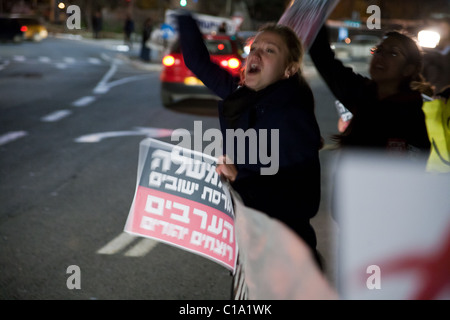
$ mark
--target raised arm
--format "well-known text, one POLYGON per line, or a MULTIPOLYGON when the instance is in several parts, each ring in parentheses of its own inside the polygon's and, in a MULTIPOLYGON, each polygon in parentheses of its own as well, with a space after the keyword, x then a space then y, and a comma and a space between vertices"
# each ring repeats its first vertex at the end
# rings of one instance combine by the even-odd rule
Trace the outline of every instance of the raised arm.
POLYGON ((354 111, 355 102, 362 98, 367 88, 368 78, 354 72, 352 68, 344 66, 342 62, 336 58, 334 53, 330 46, 328 38, 328 33, 325 26, 323 26, 314 41, 309 51, 312 60, 316 68, 336 98, 342 102, 350 111, 354 111))
POLYGON ((221 98, 224 99, 237 88, 238 79, 234 77, 228 72, 215 63, 211 61, 209 53, 203 41, 203 37, 195 20, 189 12, 184 12, 177 15, 180 42, 185 63, 188 68, 211 90, 221 98))

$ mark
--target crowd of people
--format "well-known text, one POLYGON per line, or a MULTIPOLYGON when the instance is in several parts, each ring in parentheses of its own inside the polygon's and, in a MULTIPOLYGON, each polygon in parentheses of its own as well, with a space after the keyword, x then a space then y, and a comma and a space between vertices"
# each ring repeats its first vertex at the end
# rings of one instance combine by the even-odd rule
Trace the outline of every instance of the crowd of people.
MULTIPOLYGON (((305 51, 299 38, 289 27, 273 24, 262 27, 253 40, 241 78, 234 78, 227 72, 210 61, 208 52, 202 41, 200 30, 189 12, 183 12, 178 15, 179 35, 186 64, 202 82, 222 99, 219 103, 219 118, 224 137, 227 129, 255 130, 257 136, 261 129, 278 129, 280 169, 276 174, 266 176, 259 173, 263 163, 242 163, 228 157, 229 151, 224 146, 224 155, 220 160, 218 168, 220 175, 229 180, 246 205, 259 210, 286 223, 308 244, 319 266, 324 266, 317 248, 317 238, 310 221, 318 211, 320 199, 320 165, 318 153, 322 146, 321 134, 315 115, 315 106, 313 94, 301 70, 302 60, 305 51)), ((336 58, 328 40, 327 27, 323 26, 312 44, 309 53, 315 66, 335 97, 352 113, 352 120, 335 138, 341 149, 375 149, 388 154, 402 154, 411 159, 427 159, 431 147, 422 107, 423 95, 434 96, 433 86, 421 75, 424 69, 422 52, 414 39, 404 32, 394 31, 386 33, 383 39, 374 49, 369 69, 370 78, 357 73, 336 58)), ((249 146, 245 144, 245 150, 250 151, 249 146)))

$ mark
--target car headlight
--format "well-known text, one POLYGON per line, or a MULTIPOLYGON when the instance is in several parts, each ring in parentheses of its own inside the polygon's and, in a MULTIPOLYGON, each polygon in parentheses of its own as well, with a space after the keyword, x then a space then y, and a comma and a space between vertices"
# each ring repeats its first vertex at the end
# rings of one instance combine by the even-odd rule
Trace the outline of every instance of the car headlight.
POLYGON ((419 45, 423 47, 430 48, 435 48, 439 43, 440 39, 440 35, 438 32, 430 30, 423 30, 418 33, 418 37, 419 45))

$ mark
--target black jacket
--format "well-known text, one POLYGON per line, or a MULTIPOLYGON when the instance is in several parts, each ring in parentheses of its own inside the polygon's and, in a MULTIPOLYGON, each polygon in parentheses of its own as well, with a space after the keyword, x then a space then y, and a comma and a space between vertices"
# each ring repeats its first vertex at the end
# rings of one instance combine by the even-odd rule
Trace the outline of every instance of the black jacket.
MULTIPOLYGON (((314 101, 311 89, 299 76, 277 82, 259 92, 255 92, 245 87, 238 87, 239 79, 234 78, 224 69, 210 61, 209 54, 203 42, 199 29, 190 15, 178 15, 180 42, 185 62, 187 66, 205 85, 222 99, 219 103, 219 118, 224 140, 224 152, 229 154, 230 150, 226 148, 227 140, 227 130, 243 130, 254 129, 260 142, 260 132, 265 129, 269 136, 279 130, 279 171, 273 175, 261 175, 260 169, 271 165, 265 165, 259 155, 256 163, 251 163, 248 156, 254 145, 245 144, 245 164, 233 157, 239 173, 233 186, 240 195, 246 205, 261 211, 284 222, 301 236, 312 248, 316 247, 315 234, 308 221, 318 212, 320 197, 320 174, 319 151, 321 144, 320 132, 314 113, 314 101)), ((277 150, 270 150, 275 157, 277 150)))
POLYGON ((423 151, 426 155, 430 150, 430 144, 426 127, 425 116, 422 107, 423 101, 420 93, 412 90, 407 90, 384 99, 378 99, 376 83, 370 79, 354 72, 351 68, 344 66, 341 61, 335 59, 334 53, 330 47, 326 27, 322 27, 310 49, 310 56, 320 74, 336 98, 347 108, 352 112, 354 116, 345 134, 341 136, 341 146, 349 146, 367 148, 387 149, 404 148, 408 151, 414 150, 423 151))

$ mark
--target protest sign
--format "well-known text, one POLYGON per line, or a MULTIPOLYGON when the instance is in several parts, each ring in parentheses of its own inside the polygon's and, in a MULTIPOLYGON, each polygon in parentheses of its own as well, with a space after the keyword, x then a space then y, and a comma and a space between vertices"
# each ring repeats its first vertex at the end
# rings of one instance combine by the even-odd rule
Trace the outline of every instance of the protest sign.
POLYGON ((340 118, 344 121, 349 121, 353 118, 353 114, 338 100, 335 100, 335 106, 338 114, 340 118))
POLYGON ((292 0, 290 4, 281 17, 278 22, 278 24, 286 25, 293 29, 301 40, 306 51, 308 50, 320 29, 340 0, 292 0))
MULTIPOLYGON (((217 32, 222 23, 226 24, 227 28, 226 32, 231 35, 236 33, 238 31, 239 25, 243 22, 239 19, 232 19, 228 18, 209 15, 197 13, 193 13, 193 17, 197 22, 200 29, 202 33, 207 34, 217 32)), ((176 33, 178 32, 178 24, 176 19, 176 15, 180 13, 175 10, 166 10, 165 15, 165 23, 172 26, 176 33)))
POLYGON ((429 300, 450 299, 450 180, 447 174, 434 174, 426 172, 424 164, 412 162, 400 157, 383 157, 374 153, 353 153, 343 155, 336 168, 335 193, 334 199, 336 215, 339 226, 339 236, 338 279, 340 296, 344 299, 358 299, 429 300))
POLYGON ((132 205, 125 227, 126 232, 140 236, 151 238, 197 254, 212 260, 233 271, 235 267, 237 251, 234 228, 234 212, 229 192, 216 171, 216 159, 207 155, 149 138, 141 142, 139 158, 137 185, 132 205))

